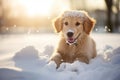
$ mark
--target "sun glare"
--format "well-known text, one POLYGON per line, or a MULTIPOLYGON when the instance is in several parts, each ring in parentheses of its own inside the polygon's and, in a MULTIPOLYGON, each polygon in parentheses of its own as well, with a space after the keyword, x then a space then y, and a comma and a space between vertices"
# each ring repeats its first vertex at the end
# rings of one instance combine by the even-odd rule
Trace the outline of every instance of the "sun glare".
POLYGON ((26 14, 29 16, 34 16, 39 14, 40 15, 45 16, 49 16, 49 14, 50 14, 53 2, 53 0, 18 0, 19 2, 20 5, 21 3, 22 7, 23 5, 26 11, 26 14))
POLYGON ((26 15, 30 17, 39 16, 39 15, 44 16, 48 16, 48 17, 55 13, 55 12, 59 12, 58 13, 63 11, 66 10, 70 9, 69 1, 67 0, 12 0, 8 2, 12 3, 11 4, 13 11, 13 13, 14 11, 16 15, 16 12, 18 16, 19 15, 19 11, 23 11, 24 14, 20 14, 22 15, 26 15))

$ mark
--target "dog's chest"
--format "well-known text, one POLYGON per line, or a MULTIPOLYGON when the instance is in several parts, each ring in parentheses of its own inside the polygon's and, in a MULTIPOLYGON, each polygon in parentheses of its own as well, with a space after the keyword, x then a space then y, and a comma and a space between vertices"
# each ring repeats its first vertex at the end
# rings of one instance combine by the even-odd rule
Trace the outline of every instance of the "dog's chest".
POLYGON ((75 59, 76 47, 76 46, 69 45, 71 46, 67 46, 67 48, 65 49, 67 49, 64 53, 63 60, 66 62, 73 62, 75 59))

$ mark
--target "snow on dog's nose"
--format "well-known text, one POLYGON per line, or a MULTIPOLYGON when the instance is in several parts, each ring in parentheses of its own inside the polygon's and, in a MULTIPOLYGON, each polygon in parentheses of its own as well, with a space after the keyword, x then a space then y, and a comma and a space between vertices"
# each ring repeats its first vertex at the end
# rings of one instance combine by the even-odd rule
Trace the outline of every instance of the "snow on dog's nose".
POLYGON ((68 32, 67 35, 68 37, 72 37, 74 33, 72 32, 68 32))
POLYGON ((67 37, 72 37, 74 35, 74 31, 70 29, 69 29, 67 33, 67 37))

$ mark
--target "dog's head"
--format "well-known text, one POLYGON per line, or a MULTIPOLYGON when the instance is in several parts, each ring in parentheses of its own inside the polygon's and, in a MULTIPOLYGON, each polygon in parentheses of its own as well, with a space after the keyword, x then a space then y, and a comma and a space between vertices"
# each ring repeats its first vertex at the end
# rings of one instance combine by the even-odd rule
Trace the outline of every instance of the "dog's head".
POLYGON ((77 37, 83 33, 87 34, 88 35, 89 35, 93 28, 95 23, 95 20, 93 18, 89 17, 87 13, 84 11, 76 11, 72 10, 70 11, 66 11, 54 20, 54 25, 56 32, 59 32, 57 33, 62 32, 63 34, 63 35, 68 42, 70 43, 74 43, 77 37))

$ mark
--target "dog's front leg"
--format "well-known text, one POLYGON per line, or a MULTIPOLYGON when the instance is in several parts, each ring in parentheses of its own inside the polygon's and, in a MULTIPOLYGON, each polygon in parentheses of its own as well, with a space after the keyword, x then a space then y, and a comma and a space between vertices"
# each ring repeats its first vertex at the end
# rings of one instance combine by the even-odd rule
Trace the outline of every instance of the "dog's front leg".
POLYGON ((51 57, 51 61, 55 61, 55 62, 57 65, 56 69, 57 68, 58 68, 62 62, 61 59, 62 61, 62 56, 58 53, 54 53, 56 54, 51 57))

